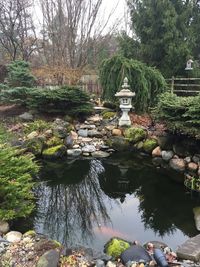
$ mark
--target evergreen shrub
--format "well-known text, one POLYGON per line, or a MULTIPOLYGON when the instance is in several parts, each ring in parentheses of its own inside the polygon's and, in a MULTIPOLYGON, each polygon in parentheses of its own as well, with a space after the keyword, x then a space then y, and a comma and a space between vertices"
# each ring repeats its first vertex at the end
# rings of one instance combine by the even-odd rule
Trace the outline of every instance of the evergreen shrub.
POLYGON ((14 103, 23 105, 30 109, 36 110, 37 112, 54 113, 66 114, 74 117, 83 117, 88 115, 92 113, 93 107, 89 100, 90 100, 89 95, 82 91, 81 89, 73 87, 62 87, 57 89, 43 88, 34 88, 20 87, 18 88, 12 88, 8 90, 3 90, 0 94, 0 101, 3 103, 14 103))
POLYGON ((12 62, 7 66, 8 70, 8 76, 7 81, 8 79, 8 85, 11 87, 32 87, 36 82, 36 78, 32 75, 30 71, 30 67, 28 62, 24 61, 17 60, 12 62))
POLYGON ((33 156, 29 154, 24 154, 18 149, 10 146, 5 143, 7 140, 7 136, 3 128, 0 125, 0 220, 10 220, 21 217, 25 217, 29 215, 32 211, 34 207, 34 197, 32 191, 33 184, 32 177, 37 174, 39 168, 37 164, 33 160, 33 156))
POLYGON ((174 132, 180 133, 195 137, 200 139, 200 95, 191 97, 179 97, 174 94, 168 93, 164 93, 159 97, 159 101, 157 106, 153 113, 156 118, 165 122, 170 130, 174 132))

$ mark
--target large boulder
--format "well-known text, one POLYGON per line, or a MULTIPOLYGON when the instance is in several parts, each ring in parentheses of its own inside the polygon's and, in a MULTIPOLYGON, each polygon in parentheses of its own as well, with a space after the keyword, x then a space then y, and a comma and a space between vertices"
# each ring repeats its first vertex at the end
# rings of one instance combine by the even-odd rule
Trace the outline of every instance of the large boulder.
POLYGON ((36 267, 57 267, 59 262, 60 254, 58 250, 56 249, 52 249, 48 251, 41 256, 38 261, 36 267))
POLYGON ((170 160, 169 163, 170 166, 173 170, 181 172, 184 172, 186 168, 186 164, 184 160, 182 159, 178 159, 174 158, 170 160))
POLYGON ((130 247, 130 243, 129 242, 119 238, 113 238, 107 242, 104 247, 104 252, 108 255, 113 257, 114 258, 118 258, 121 254, 124 251, 128 248, 130 247))
POLYGON ((126 129, 124 133, 125 138, 127 138, 130 142, 135 143, 136 143, 143 140, 147 137, 147 131, 142 128, 131 127, 131 128, 126 129))
POLYGON ((130 145, 128 139, 124 137, 120 137, 118 136, 116 137, 112 137, 107 140, 106 143, 109 147, 111 147, 117 151, 125 151, 130 149, 130 145))
POLYGON ((143 146, 143 150, 147 153, 152 153, 152 152, 157 146, 157 140, 152 138, 150 139, 148 139, 144 141, 143 146))
POLYGON ((55 146, 45 149, 42 154, 44 158, 49 159, 54 159, 62 157, 66 152, 66 147, 63 145, 58 145, 56 146, 55 146))
POLYGON ((5 236, 5 239, 10 242, 14 243, 16 242, 20 242, 22 238, 22 233, 21 233, 17 231, 10 231, 12 232, 8 232, 5 236))

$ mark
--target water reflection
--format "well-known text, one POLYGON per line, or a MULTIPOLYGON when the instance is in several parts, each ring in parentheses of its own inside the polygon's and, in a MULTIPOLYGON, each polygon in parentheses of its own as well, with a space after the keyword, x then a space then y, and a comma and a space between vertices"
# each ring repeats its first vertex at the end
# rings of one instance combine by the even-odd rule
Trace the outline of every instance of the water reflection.
MULTIPOLYGON (((97 232, 101 237, 101 229, 106 233, 120 233, 117 228, 112 230, 112 226, 116 220, 121 229, 129 229, 131 225, 137 222, 142 226, 139 234, 143 236, 148 233, 153 240, 157 236, 169 236, 173 239, 178 239, 177 228, 181 231, 182 235, 193 236, 198 233, 195 227, 192 211, 194 207, 199 205, 198 200, 193 200, 184 190, 183 186, 172 181, 167 173, 156 169, 152 166, 148 159, 142 158, 138 158, 128 155, 121 155, 121 157, 116 156, 102 161, 96 160, 82 160, 71 162, 67 161, 63 162, 44 162, 44 166, 41 173, 41 179, 47 182, 40 184, 37 189, 38 202, 37 215, 35 218, 35 228, 68 245, 80 243, 85 244, 90 244, 93 240, 97 239, 97 232), (131 210, 134 218, 134 222, 129 220, 127 214, 131 210), (115 212, 119 207, 122 213, 115 212), (133 204, 132 199, 138 205, 133 204)), ((127 230, 127 236, 133 235, 132 230, 127 230)), ((135 224, 132 229, 136 228, 135 224)))
POLYGON ((93 233, 92 229, 94 224, 105 223, 109 221, 110 219, 105 206, 103 198, 104 194, 99 188, 98 175, 105 170, 104 169, 100 161, 96 160, 89 161, 81 161, 77 164, 73 163, 69 165, 54 163, 50 163, 46 162, 42 171, 41 176, 44 179, 52 178, 52 180, 47 183, 42 183, 37 187, 38 204, 38 208, 36 228, 45 233, 51 233, 51 237, 61 241, 62 243, 69 244, 86 242, 93 237, 93 233))

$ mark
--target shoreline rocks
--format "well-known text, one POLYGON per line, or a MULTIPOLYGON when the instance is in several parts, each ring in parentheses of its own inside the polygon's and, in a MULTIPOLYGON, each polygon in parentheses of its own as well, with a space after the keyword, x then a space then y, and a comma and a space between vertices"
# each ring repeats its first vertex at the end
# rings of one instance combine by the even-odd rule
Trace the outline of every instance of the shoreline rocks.
MULTIPOLYGON (((116 248, 116 255, 114 249, 114 244, 112 240, 117 240, 117 237, 113 238, 105 244, 107 248, 110 241, 113 249, 106 253, 97 252, 93 249, 84 247, 75 247, 67 248, 58 242, 40 234, 37 234, 35 231, 31 230, 23 234, 12 231, 7 234, 8 237, 17 234, 18 239, 13 239, 9 241, 3 238, 0 238, 0 262, 1 266, 5 266, 32 267, 48 267, 77 266, 84 267, 88 266, 117 267, 124 267, 123 263, 116 260, 116 256, 126 249, 124 246, 121 252, 116 248), (109 256, 111 253, 113 256, 109 256)), ((178 258, 182 262, 178 262, 178 266, 186 266, 200 266, 200 234, 188 240, 177 249, 177 254, 178 258)), ((126 242, 128 248, 131 244, 129 241, 123 240, 121 241, 126 242)), ((154 241, 157 244, 163 244, 162 242, 154 241)), ((173 266, 175 266, 176 260, 173 266)))

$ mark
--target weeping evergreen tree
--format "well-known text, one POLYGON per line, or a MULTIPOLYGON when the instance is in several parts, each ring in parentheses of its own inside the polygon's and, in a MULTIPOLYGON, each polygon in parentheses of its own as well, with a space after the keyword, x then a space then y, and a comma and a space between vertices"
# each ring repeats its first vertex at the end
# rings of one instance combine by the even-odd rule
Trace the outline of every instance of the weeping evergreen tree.
POLYGON ((160 72, 154 68, 150 67, 139 61, 131 59, 130 60, 120 55, 116 55, 111 58, 103 61, 100 67, 100 81, 103 88, 103 99, 113 101, 115 93, 120 89, 123 82, 124 77, 128 78, 131 90, 137 94, 134 99, 135 103, 134 104, 136 111, 144 112, 148 110, 148 108, 153 106, 157 103, 158 95, 166 89, 166 83, 164 78, 160 72))

